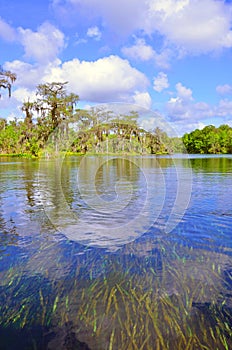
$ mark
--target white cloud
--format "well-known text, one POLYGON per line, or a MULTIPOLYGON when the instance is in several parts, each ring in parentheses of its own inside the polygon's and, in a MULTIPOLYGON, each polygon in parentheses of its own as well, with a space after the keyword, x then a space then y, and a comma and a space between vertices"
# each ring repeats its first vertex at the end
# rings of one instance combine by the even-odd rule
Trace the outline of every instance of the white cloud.
POLYGON ((174 14, 178 14, 177 13, 185 8, 185 6, 189 4, 189 0, 179 0, 175 1, 171 0, 161 0, 157 1, 151 0, 148 2, 149 6, 149 10, 158 13, 160 13, 165 19, 174 14))
POLYGON ((181 99, 187 101, 185 100, 190 100, 194 99, 192 97, 192 90, 188 88, 187 88, 180 83, 180 82, 176 84, 176 88, 178 97, 181 98, 181 99))
POLYGON ((26 29, 20 28, 18 29, 20 37, 21 42, 24 47, 26 57, 34 59, 38 62, 45 63, 54 60, 62 49, 65 47, 64 34, 58 29, 49 23, 45 21, 38 29, 38 31, 34 32, 30 29, 26 29))
POLYGON ((63 19, 67 17, 71 18, 74 23, 75 19, 76 12, 80 15, 85 17, 87 22, 92 24, 95 18, 101 18, 103 23, 105 27, 118 36, 131 34, 135 30, 138 28, 138 24, 141 20, 141 16, 144 12, 144 8, 146 8, 145 0, 119 0, 115 1, 103 0, 67 0, 64 2, 58 2, 55 0, 53 0, 53 7, 57 14, 63 19))
POLYGON ((158 67, 165 68, 165 69, 169 68, 169 61, 172 55, 172 54, 171 50, 166 48, 162 49, 160 53, 159 53, 151 47, 153 46, 147 44, 144 38, 135 38, 135 44, 131 46, 127 47, 123 47, 121 51, 127 57, 131 59, 143 61, 153 61, 158 67))
POLYGON ((16 99, 18 102, 22 103, 29 100, 32 101, 36 99, 36 95, 35 91, 30 91, 29 89, 23 88, 19 88, 15 90, 14 90, 12 94, 12 97, 16 99))
POLYGON ((39 26, 37 31, 32 31, 31 29, 27 29, 20 27, 14 28, 8 24, 2 19, 0 17, 0 38, 6 41, 13 41, 20 44, 24 47, 25 55, 26 58, 31 58, 40 64, 45 64, 52 61, 56 59, 61 50, 65 47, 65 37, 63 33, 58 29, 54 26, 48 22, 44 22, 41 26, 39 26))
POLYGON ((178 98, 173 98, 173 97, 167 102, 166 107, 167 111, 169 116, 170 116, 171 120, 180 120, 187 119, 191 116, 190 111, 191 113, 191 108, 183 102, 181 98, 177 97, 178 98))
POLYGON ((200 121, 196 121, 192 120, 193 121, 188 121, 188 123, 181 121, 170 122, 170 126, 175 130, 177 135, 180 137, 184 135, 185 133, 189 133, 196 129, 203 129, 207 124, 204 123, 200 121))
POLYGON ((101 39, 102 34, 100 30, 97 26, 92 27, 88 28, 87 32, 87 36, 93 38, 98 41, 101 39))
POLYGON ((46 64, 39 65, 26 63, 18 60, 6 63, 3 68, 13 71, 17 74, 17 79, 14 85, 15 89, 23 87, 32 92, 38 84, 48 82, 58 81, 62 82, 69 81, 68 90, 78 94, 82 100, 98 103, 105 102, 118 102, 137 103, 149 108, 151 104, 151 100, 150 95, 146 91, 149 84, 147 77, 137 69, 132 67, 128 61, 117 56, 111 56, 102 58, 95 61, 82 61, 75 59, 63 63, 58 59, 46 64))
POLYGON ((225 85, 218 85, 216 88, 217 93, 219 93, 221 95, 232 94, 232 86, 228 84, 223 84, 225 85))
MULTIPOLYGON (((171 48, 174 46, 182 53, 196 54, 225 48, 232 47, 232 33, 231 28, 232 14, 231 5, 223 1, 213 0, 129 0, 108 1, 110 0, 65 0, 65 6, 62 6, 60 2, 58 7, 54 0, 54 7, 59 9, 62 13, 66 5, 69 12, 84 13, 89 21, 93 21, 96 18, 101 19, 104 26, 116 35, 122 34, 127 35, 140 31, 146 34, 152 35, 157 33, 164 39, 164 43, 171 48), (70 6, 74 7, 72 12, 70 6)), ((145 57, 150 54, 149 51, 144 53, 145 57)))
POLYGON ((7 122, 11 122, 16 120, 20 121, 23 119, 19 118, 18 117, 17 113, 12 112, 12 113, 9 114, 6 118, 7 122))
POLYGON ((142 107, 146 109, 150 109, 151 107, 152 102, 151 97, 148 92, 136 92, 133 98, 135 104, 142 107))
POLYGON ((173 56, 173 54, 172 50, 168 48, 163 48, 160 53, 155 52, 154 57, 154 61, 157 66, 163 69, 169 69, 170 67, 170 60, 173 56))
MULTIPOLYGON (((206 112, 206 115, 209 111, 209 107, 210 108, 208 104, 205 102, 198 102, 194 104, 195 110, 199 111, 200 113, 205 114, 206 112)), ((211 111, 210 114, 212 113, 211 111)))
POLYGON ((16 32, 14 28, 12 27, 6 22, 1 18, 0 19, 0 36, 3 40, 8 41, 10 42, 15 40, 16 38, 16 32))
POLYGON ((60 62, 59 60, 54 61, 54 62, 43 65, 35 65, 23 62, 19 60, 15 60, 11 62, 7 62, 4 64, 4 68, 13 72, 17 74, 17 78, 13 86, 20 86, 26 88, 32 89, 37 85, 43 82, 43 76, 47 73, 45 72, 50 72, 51 68, 61 63, 60 62))
POLYGON ((77 58, 66 62, 61 65, 57 64, 49 68, 43 78, 46 81, 51 82, 56 80, 61 81, 68 81, 70 90, 78 94, 79 94, 81 100, 86 100, 94 102, 101 102, 118 101, 131 102, 136 92, 141 93, 146 92, 146 88, 149 83, 145 75, 130 65, 128 61, 122 59, 117 56, 110 56, 94 61, 79 61, 77 58))
POLYGON ((157 30, 168 39, 167 40, 186 51, 195 53, 206 52, 224 47, 232 47, 231 17, 230 7, 221 1, 211 0, 196 0, 192 1, 188 0, 162 0, 158 1, 154 0, 149 0, 149 9, 145 27, 146 32, 151 33, 157 30))
POLYGON ((194 120, 195 121, 205 119, 214 116, 214 110, 211 106, 204 102, 195 102, 192 95, 192 90, 186 87, 180 83, 176 83, 176 96, 170 98, 166 105, 166 110, 169 116, 170 120, 174 122, 183 121, 189 122, 194 120))
POLYGON ((231 117, 232 115, 232 100, 224 99, 222 100, 220 100, 215 112, 216 112, 215 114, 220 117, 231 117))
POLYGON ((158 76, 154 78, 153 88, 155 91, 160 92, 169 87, 168 79, 167 74, 163 73, 164 72, 159 72, 158 76))
POLYGON ((217 120, 218 125, 226 123, 232 118, 232 100, 227 99, 223 99, 219 101, 219 103, 215 105, 211 105, 205 102, 196 102, 192 96, 192 91, 184 86, 180 83, 176 85, 176 95, 170 98, 166 105, 166 112, 172 125, 175 125, 178 132, 181 136, 185 132, 189 132, 197 128, 201 128, 207 125, 212 123, 212 117, 214 121, 217 120))
POLYGON ((155 111, 151 112, 143 118, 142 119, 140 122, 141 127, 148 131, 151 131, 158 127, 159 128, 163 131, 167 133, 169 136, 173 136, 174 137, 179 135, 179 131, 176 127, 175 123, 172 123, 169 121, 161 114, 158 112, 155 111))
POLYGON ((130 58, 137 59, 143 61, 147 61, 152 59, 153 57, 154 59, 155 52, 151 46, 147 45, 144 39, 138 38, 137 38, 135 43, 136 44, 130 47, 123 47, 122 50, 123 54, 130 58))
MULTIPOLYGON (((166 124, 163 121, 163 120, 160 115, 156 114, 158 115, 153 116, 153 113, 151 116, 142 120, 140 124, 141 124, 141 126, 144 130, 151 131, 155 129, 157 127, 161 128, 162 125, 162 130, 165 131, 165 128, 163 126, 166 124)), ((167 122, 166 125, 168 124, 167 122)))

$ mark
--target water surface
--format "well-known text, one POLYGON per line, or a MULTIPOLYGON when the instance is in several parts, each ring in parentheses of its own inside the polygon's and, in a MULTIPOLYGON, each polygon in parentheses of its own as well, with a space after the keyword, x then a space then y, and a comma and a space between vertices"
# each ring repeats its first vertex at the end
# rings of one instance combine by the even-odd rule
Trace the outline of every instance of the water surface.
POLYGON ((232 174, 232 156, 190 156, 176 155, 155 157, 71 157, 59 160, 33 160, 9 158, 0 158, 0 344, 0 349, 95 349, 232 349, 232 237, 232 209, 231 196, 232 174))

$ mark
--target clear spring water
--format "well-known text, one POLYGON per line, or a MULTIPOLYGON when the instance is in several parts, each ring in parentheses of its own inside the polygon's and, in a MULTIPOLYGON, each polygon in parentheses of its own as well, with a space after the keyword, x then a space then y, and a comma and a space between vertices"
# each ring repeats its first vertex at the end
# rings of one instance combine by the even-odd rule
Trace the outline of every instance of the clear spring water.
POLYGON ((16 158, 0 158, 0 350, 49 349, 158 349, 232 349, 232 199, 232 156, 200 156, 174 155, 176 156, 112 157, 70 157, 60 160, 45 159, 40 161, 16 158))

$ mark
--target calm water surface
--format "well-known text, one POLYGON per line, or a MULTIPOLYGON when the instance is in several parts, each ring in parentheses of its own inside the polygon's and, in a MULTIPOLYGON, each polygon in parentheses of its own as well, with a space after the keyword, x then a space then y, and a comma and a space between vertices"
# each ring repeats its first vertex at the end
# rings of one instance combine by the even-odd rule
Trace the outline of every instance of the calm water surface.
POLYGON ((167 349, 232 349, 232 156, 190 156, 177 155, 158 157, 71 157, 60 160, 33 160, 10 158, 0 158, 0 350, 52 349, 90 349, 94 350, 167 349))

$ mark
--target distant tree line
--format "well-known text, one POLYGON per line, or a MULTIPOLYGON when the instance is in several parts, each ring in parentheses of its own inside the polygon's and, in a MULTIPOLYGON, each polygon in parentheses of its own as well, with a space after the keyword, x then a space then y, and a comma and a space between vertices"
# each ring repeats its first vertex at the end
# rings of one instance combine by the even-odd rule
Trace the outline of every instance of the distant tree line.
MULTIPOLYGON (((21 120, 7 121, 4 119, 0 119, 0 154, 23 154, 27 155, 38 156, 44 152, 51 145, 55 145, 56 150, 84 154, 88 152, 96 153, 151 154, 168 154, 177 151, 181 151, 182 143, 179 138, 169 138, 167 134, 158 127, 149 132, 140 127, 138 123, 138 113, 132 111, 128 114, 118 115, 103 108, 94 107, 88 110, 82 110, 77 108, 77 104, 79 100, 79 96, 73 93, 67 94, 66 87, 67 82, 52 82, 38 85, 36 94, 38 98, 34 101, 25 101, 21 109, 25 116, 21 120)), ((9 88, 4 79, 0 87, 9 88)), ((12 79, 9 83, 11 88, 12 79)))
MULTIPOLYGON (((182 152, 208 154, 232 153, 232 128, 228 125, 222 125, 218 128, 212 125, 207 126, 201 130, 197 129, 189 133, 184 134, 182 138, 170 137, 158 127, 150 131, 143 130, 138 122, 138 113, 133 111, 127 114, 116 114, 111 111, 98 107, 94 107, 88 110, 78 109, 77 104, 79 100, 79 96, 73 93, 67 93, 66 88, 67 82, 55 82, 37 85, 36 101, 25 101, 21 108, 24 117, 19 120, 8 121, 0 118, 0 154, 19 154, 37 156, 43 154, 49 145, 55 145, 55 150, 84 154, 88 152, 93 153, 154 154, 170 154, 176 152, 182 152)), ((16 78, 15 74, 0 67, 0 88, 8 90, 9 98, 11 95, 11 88, 16 78)))
POLYGON ((197 129, 189 133, 184 134, 182 138, 183 143, 188 153, 212 154, 232 154, 232 128, 228 125, 224 124, 218 127, 211 125, 205 127, 201 130, 197 129))

